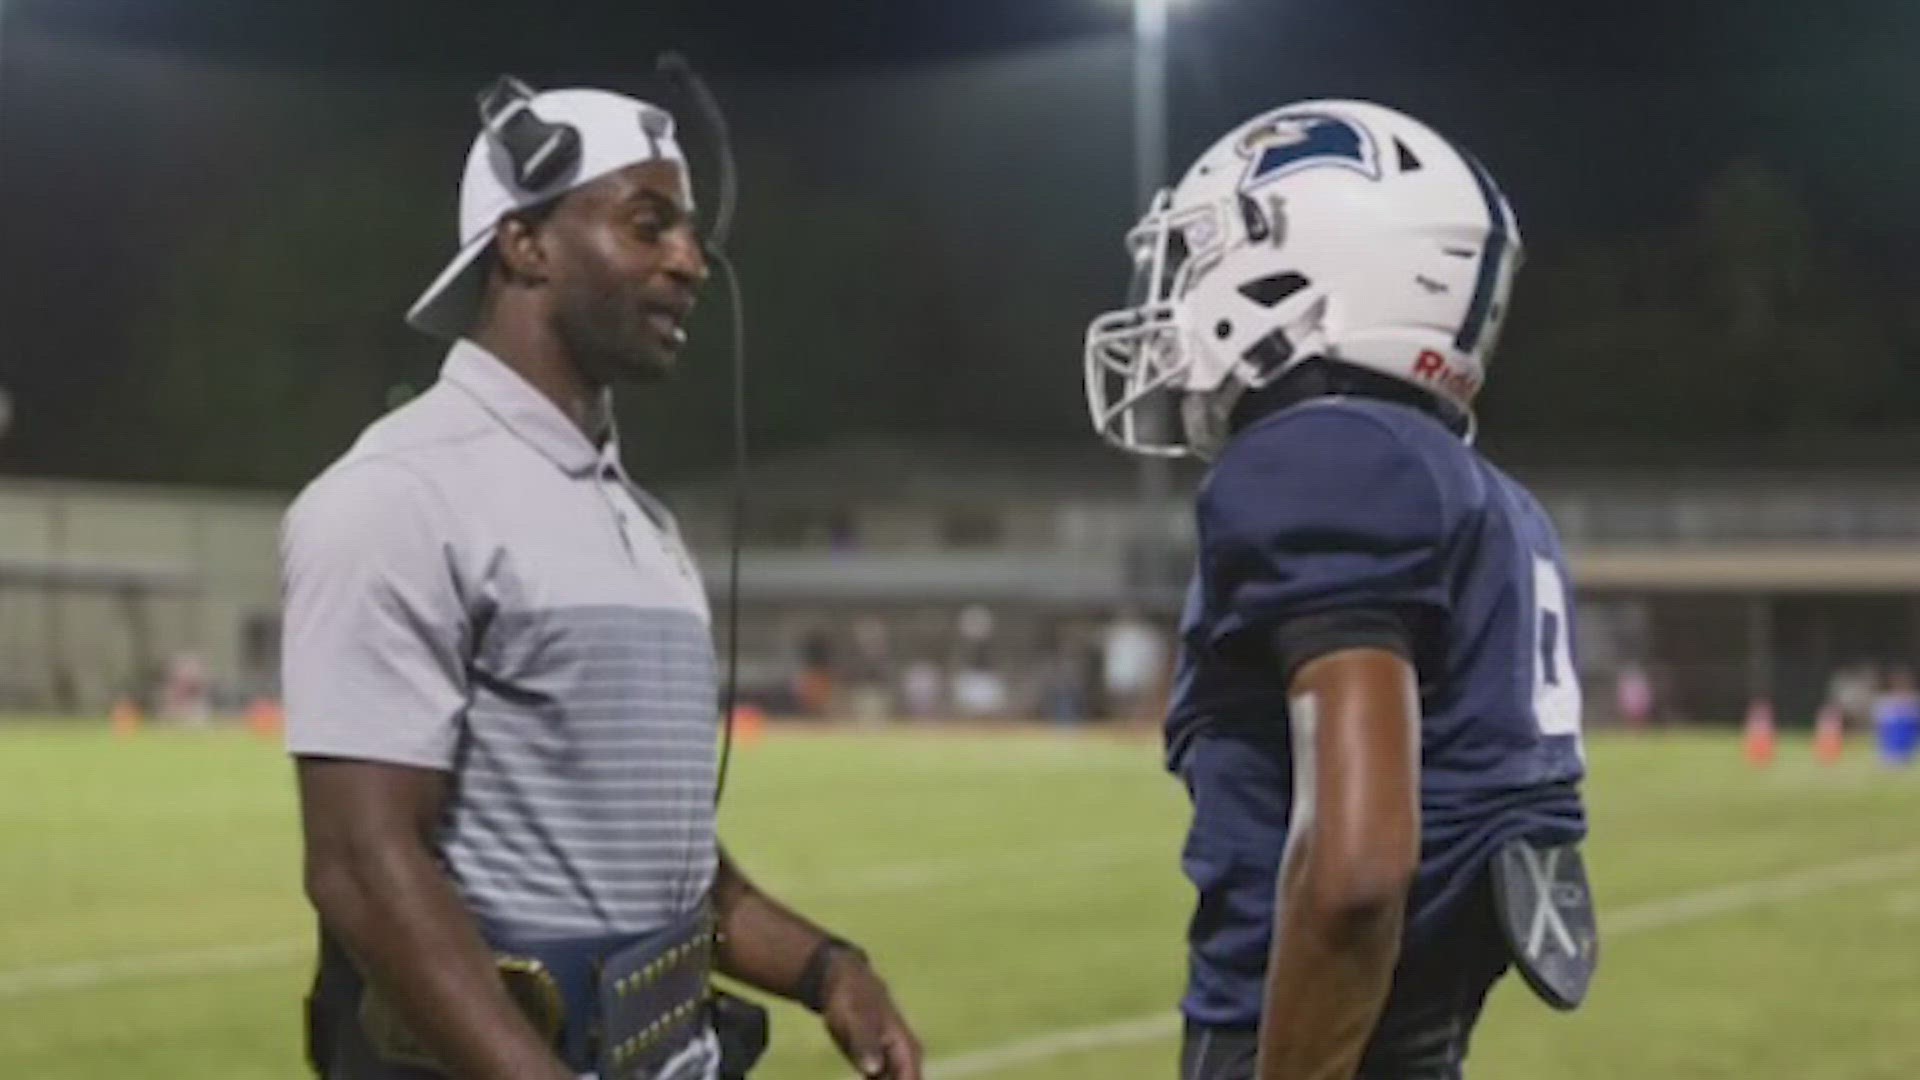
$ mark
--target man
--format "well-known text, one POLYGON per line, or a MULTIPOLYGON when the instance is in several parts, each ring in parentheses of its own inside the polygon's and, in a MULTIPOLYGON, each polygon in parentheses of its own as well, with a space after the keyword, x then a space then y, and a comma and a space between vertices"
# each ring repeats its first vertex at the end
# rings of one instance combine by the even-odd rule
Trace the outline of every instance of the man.
POLYGON ((308 891, 322 926, 322 964, 310 1010, 310 1056, 327 1080, 705 1078, 741 1070, 722 1058, 708 1003, 708 967, 813 1007, 863 1076, 917 1079, 921 1049, 863 954, 761 893, 719 847, 715 834, 716 686, 705 593, 669 515, 624 474, 608 399, 613 383, 654 383, 674 371, 707 269, 695 229, 688 173, 668 114, 643 102, 593 89, 531 93, 506 79, 487 99, 460 190, 462 251, 409 314, 415 327, 455 341, 437 386, 381 420, 302 494, 288 516, 283 540, 288 744, 298 763, 308 891))
POLYGON ((1563 1008, 1577 1004, 1594 966, 1593 916, 1576 843, 1584 834, 1579 689, 1571 655, 1569 589, 1556 533, 1534 500, 1471 449, 1471 404, 1504 314, 1519 247, 1510 208, 1481 166, 1421 124, 1380 106, 1310 101, 1259 116, 1210 148, 1128 237, 1139 272, 1133 306, 1094 321, 1086 356, 1090 408, 1098 431, 1127 450, 1211 459, 1196 507, 1199 558, 1182 624, 1182 657, 1168 723, 1169 759, 1189 790, 1195 811, 1182 862, 1195 887, 1182 1074, 1189 1080, 1453 1080, 1486 993, 1512 962, 1543 997, 1563 1008))

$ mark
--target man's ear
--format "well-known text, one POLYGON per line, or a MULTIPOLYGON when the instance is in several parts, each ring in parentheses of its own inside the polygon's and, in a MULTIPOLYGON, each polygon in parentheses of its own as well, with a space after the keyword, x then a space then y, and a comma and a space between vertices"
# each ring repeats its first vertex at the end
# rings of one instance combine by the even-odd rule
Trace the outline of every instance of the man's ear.
POLYGON ((499 261, 508 278, 519 284, 531 285, 544 283, 549 276, 545 229, 543 223, 537 223, 519 215, 510 214, 502 219, 496 233, 495 243, 499 261))

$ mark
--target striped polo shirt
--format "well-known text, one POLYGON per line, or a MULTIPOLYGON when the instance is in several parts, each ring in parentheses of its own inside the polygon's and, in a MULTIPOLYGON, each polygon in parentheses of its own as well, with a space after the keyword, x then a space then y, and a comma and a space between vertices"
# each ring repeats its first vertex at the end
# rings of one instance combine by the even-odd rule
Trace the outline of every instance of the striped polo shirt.
POLYGON ((464 340, 453 348, 435 387, 370 426, 354 446, 304 491, 287 514, 282 539, 287 745, 294 755, 367 760, 443 770, 452 781, 438 848, 447 870, 473 914, 521 936, 597 935, 651 931, 696 907, 715 871, 716 680, 706 596, 669 513, 627 478, 612 439, 597 447, 551 402, 491 354, 464 340))

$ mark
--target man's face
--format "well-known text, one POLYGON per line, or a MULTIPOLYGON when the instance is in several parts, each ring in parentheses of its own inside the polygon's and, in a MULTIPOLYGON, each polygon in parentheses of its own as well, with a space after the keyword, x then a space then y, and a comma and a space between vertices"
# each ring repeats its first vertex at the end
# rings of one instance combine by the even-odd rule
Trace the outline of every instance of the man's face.
POLYGON ((566 196, 544 226, 550 237, 551 321, 557 334, 584 375, 593 383, 656 381, 673 373, 686 338, 685 326, 708 273, 691 208, 686 204, 681 166, 673 162, 655 161, 630 166, 599 179, 566 196))

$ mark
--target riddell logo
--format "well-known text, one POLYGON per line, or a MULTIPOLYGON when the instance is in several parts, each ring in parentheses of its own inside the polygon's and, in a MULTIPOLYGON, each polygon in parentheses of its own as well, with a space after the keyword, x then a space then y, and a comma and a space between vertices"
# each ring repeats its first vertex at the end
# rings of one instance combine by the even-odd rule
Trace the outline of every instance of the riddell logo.
POLYGON ((1417 379, 1433 384, 1450 397, 1463 401, 1471 399, 1477 391, 1479 383, 1477 378, 1459 370, 1449 363, 1446 357, 1437 351, 1429 349, 1420 353, 1414 366, 1413 373, 1417 379))

